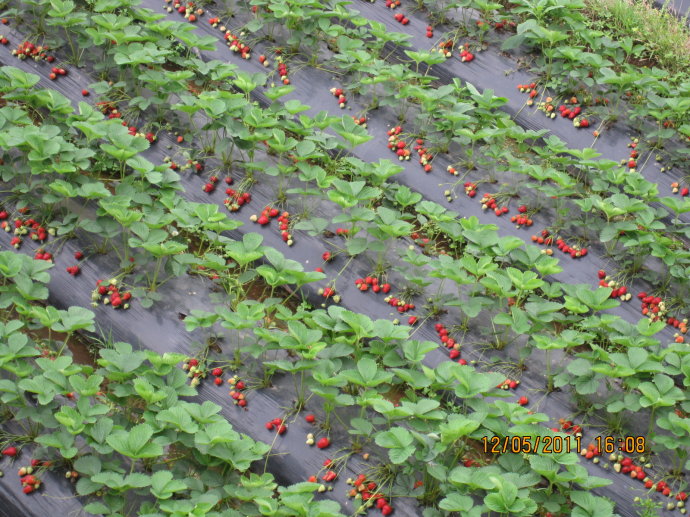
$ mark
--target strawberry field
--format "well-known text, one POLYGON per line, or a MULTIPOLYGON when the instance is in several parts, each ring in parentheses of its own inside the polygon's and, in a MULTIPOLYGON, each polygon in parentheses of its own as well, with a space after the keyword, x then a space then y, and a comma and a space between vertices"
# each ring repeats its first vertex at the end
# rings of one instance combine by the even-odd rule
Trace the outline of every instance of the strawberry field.
POLYGON ((0 8, 0 228, 0 516, 342 516, 668 516, 685 514, 690 468, 690 303, 690 34, 682 20, 674 20, 688 47, 661 44, 644 31, 628 32, 612 12, 583 0, 414 0, 206 0, 8 0, 0 8))

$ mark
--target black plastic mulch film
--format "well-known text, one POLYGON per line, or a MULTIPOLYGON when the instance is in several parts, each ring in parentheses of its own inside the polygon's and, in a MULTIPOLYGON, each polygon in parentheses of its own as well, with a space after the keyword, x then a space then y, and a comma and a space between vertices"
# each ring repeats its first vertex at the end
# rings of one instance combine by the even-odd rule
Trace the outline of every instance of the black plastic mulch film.
MULTIPOLYGON (((135 302, 129 311, 122 312, 103 307, 96 310, 98 325, 112 331, 114 340, 129 342, 162 352, 171 350, 188 353, 192 343, 198 335, 186 333, 176 314, 187 314, 194 308, 208 309, 207 298, 209 288, 197 281, 181 280, 189 290, 186 296, 180 296, 177 282, 161 288, 165 298, 151 309, 142 311, 135 302), (159 336, 167 336, 163 343, 159 336)), ((248 412, 238 413, 239 409, 231 405, 224 389, 215 388, 208 383, 201 388, 199 398, 211 400, 224 407, 223 413, 238 431, 269 443, 273 437, 271 433, 262 433, 263 422, 281 414, 280 408, 289 405, 289 391, 276 388, 251 393, 248 412)), ((51 302, 60 307, 71 305, 90 306, 89 294, 97 279, 118 268, 109 258, 90 259, 82 266, 82 275, 75 280, 64 273, 64 258, 79 247, 70 243, 56 259, 56 266, 52 271, 51 302)), ((269 470, 283 483, 298 482, 321 469, 323 461, 328 455, 305 446, 302 440, 307 428, 297 421, 288 433, 276 441, 274 452, 299 451, 299 462, 291 456, 272 456, 269 470)), ((452 69, 447 78, 457 71, 479 88, 491 85, 496 94, 510 98, 506 109, 518 111, 522 104, 513 91, 512 83, 530 79, 526 74, 514 73, 510 82, 496 80, 495 74, 515 64, 487 50, 469 67, 453 60, 443 65, 452 69), (510 83, 504 92, 498 87, 510 83)), ((334 84, 325 73, 304 68, 290 77, 297 90, 285 98, 296 98, 336 114, 340 113, 328 91, 334 84)), ((8 48, 2 47, 0 53, 4 64, 18 67, 42 76, 40 86, 56 89, 75 103, 84 100, 77 93, 91 81, 75 70, 55 83, 48 81, 46 67, 29 62, 20 62, 10 56, 8 48)), ((320 264, 325 244, 297 231, 295 247, 287 248, 276 231, 262 231, 264 244, 275 247, 287 257, 302 262, 307 270, 320 264)), ((337 288, 343 299, 342 305, 347 308, 366 307, 371 318, 390 318, 389 307, 372 303, 373 297, 355 289, 353 279, 367 271, 364 264, 355 264, 339 281, 337 288)), ((640 488, 625 477, 584 462, 591 474, 612 479, 616 484, 594 491, 616 501, 618 514, 636 515, 632 502, 632 490, 640 488)), ((357 148, 355 154, 366 162, 391 157, 385 150, 385 130, 395 123, 391 116, 386 124, 379 109, 369 121, 369 132, 374 138, 368 143, 357 148)), ((592 272, 608 264, 593 251, 587 258, 580 261, 566 261, 563 273, 553 276, 558 281, 592 284, 592 272)), ((415 164, 405 164, 407 170, 394 178, 423 194, 428 198, 448 207, 440 191, 415 164)), ((230 236, 237 237, 243 232, 258 230, 248 219, 250 215, 272 201, 270 185, 257 184, 252 189, 253 203, 234 215, 246 224, 230 236)), ((487 217, 476 202, 456 202, 449 207, 468 217, 475 214, 483 223, 497 224, 501 235, 510 234, 526 239, 525 232, 517 232, 506 218, 487 217)), ((599 138, 596 147, 606 158, 616 159, 625 151, 626 133, 609 130, 599 138)), ((202 178, 184 175, 183 182, 186 188, 185 197, 196 202, 223 202, 220 194, 209 196, 201 192, 202 178)), ((591 146, 592 135, 556 124, 548 127, 572 147, 591 146)), ((36 498, 27 498, 20 494, 19 485, 10 475, 1 480, 4 489, 17 492, 15 503, 24 507, 14 515, 37 514, 36 498)), ((549 395, 546 406, 537 408, 556 419, 572 409, 568 393, 549 395)), ((218 52, 201 52, 205 59, 221 58, 239 65, 246 71, 265 71, 255 60, 243 61, 218 44, 218 52)), ((143 155, 156 164, 162 161, 164 145, 173 141, 162 135, 159 141, 143 155)), ((368 9, 368 4, 357 2, 356 7, 364 14, 387 24, 392 20, 387 10, 368 9)), ((330 496, 339 501, 346 512, 352 505, 344 496, 346 475, 341 475, 330 496)), ((639 312, 630 304, 622 304, 614 312, 632 323, 639 319, 639 312)), ((530 376, 523 377, 521 389, 527 392, 543 384, 538 371, 530 371, 530 376)), ((415 338, 436 341, 436 335, 430 324, 415 331, 415 338)), ((516 120, 525 127, 539 129, 538 121, 522 112, 516 120)), ((429 355, 430 363, 437 363, 446 358, 445 352, 440 349, 429 355)), ((409 29, 422 30, 424 22, 411 16, 409 29)), ((195 30, 217 35, 206 23, 200 23, 195 30)), ((71 492, 66 483, 50 481, 44 486, 60 487, 71 492)), ((437 157, 434 167, 444 172, 446 163, 437 157)), ((160 3, 146 1, 145 6, 160 12, 160 3)), ((396 513, 402 514, 409 510, 397 503, 396 513)), ((465 347, 464 356, 470 359, 474 354, 465 347)), ((314 115, 318 110, 312 108, 307 114, 314 115)), ((443 77, 435 68, 432 74, 443 77)), ((534 227, 540 226, 537 215, 534 227)), ((345 438, 334 435, 334 441, 345 438)), ((45 506, 54 508, 54 502, 45 506)))

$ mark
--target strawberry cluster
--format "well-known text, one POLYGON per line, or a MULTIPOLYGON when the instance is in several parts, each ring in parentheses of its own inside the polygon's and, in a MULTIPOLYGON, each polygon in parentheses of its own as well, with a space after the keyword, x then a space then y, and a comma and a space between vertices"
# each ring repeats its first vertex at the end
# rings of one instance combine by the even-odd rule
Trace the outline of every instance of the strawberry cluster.
POLYGON ((426 37, 429 38, 433 38, 433 27, 430 25, 428 25, 426 29, 426 37))
POLYGON ((277 434, 282 435, 287 431, 287 425, 285 424, 283 419, 277 417, 265 423, 265 428, 270 431, 276 430, 277 434))
POLYGON ((21 236, 29 235, 31 239, 42 243, 48 239, 48 235, 54 235, 55 231, 52 229, 47 229, 32 218, 22 219, 18 218, 11 224, 7 221, 9 214, 4 210, 0 212, 0 227, 8 233, 12 231, 15 236, 11 241, 11 245, 17 249, 19 248, 22 242, 21 236))
POLYGON ((324 449, 329 447, 331 443, 328 437, 321 437, 319 440, 315 441, 313 433, 309 433, 307 436, 307 445, 311 446, 315 444, 319 449, 324 449))
POLYGON ((170 6, 166 7, 167 12, 171 13, 174 9, 180 14, 184 16, 184 18, 193 23, 197 21, 198 17, 202 16, 204 14, 204 10, 196 6, 196 3, 191 1, 184 4, 178 0, 165 0, 165 3, 172 3, 172 7, 170 6))
POLYGON ((40 249, 37 249, 34 255, 34 259, 37 260, 43 260, 48 262, 52 262, 53 258, 53 257, 52 253, 47 252, 42 248, 38 248, 40 249))
POLYGON ((449 337, 447 328, 443 324, 437 323, 434 327, 438 335, 441 342, 444 346, 449 349, 449 358, 452 360, 458 359, 458 363, 462 365, 468 365, 467 361, 463 358, 460 358, 460 352, 461 346, 458 342, 457 344, 454 339, 449 337))
POLYGON ((219 367, 215 367, 211 372, 211 374, 214 378, 214 384, 217 386, 221 386, 223 382, 222 375, 223 377, 223 369, 219 367))
POLYGON ((637 166, 637 160, 639 156, 639 153, 636 148, 639 143, 639 139, 631 136, 631 142, 626 145, 631 149, 628 159, 621 159, 620 164, 622 166, 627 166, 631 172, 634 172, 637 166))
POLYGON ((268 225, 273 218, 277 218, 278 222, 280 223, 279 227, 283 241, 287 243, 290 247, 293 243, 292 236, 288 231, 289 225, 289 212, 285 211, 281 213, 278 209, 266 206, 259 217, 254 213, 250 218, 250 220, 263 226, 268 225))
POLYGON ((666 315, 666 307, 661 297, 656 297, 649 295, 645 292, 640 292, 637 296, 641 301, 641 311, 644 316, 648 316, 653 321, 658 321, 666 315))
POLYGON ((384 292, 382 293, 386 294, 390 291, 391 287, 390 283, 379 284, 379 279, 375 277, 368 276, 364 278, 357 278, 354 282, 360 291, 366 291, 370 289, 375 293, 384 292))
MULTIPOLYGON (((476 196, 477 192, 478 186, 476 183, 472 182, 465 182, 464 187, 466 195, 470 197, 470 198, 474 198, 476 196)), ((448 171, 455 175, 457 175, 457 171, 454 170, 456 169, 452 169, 448 171)))
MULTIPOLYGON (((37 46, 30 42, 25 41, 12 51, 12 55, 16 56, 18 59, 23 60, 29 57, 33 58, 35 61, 44 60, 50 63, 54 62, 55 57, 51 55, 47 55, 46 51, 50 50, 49 46, 45 45, 41 45, 37 46)), ((9 43, 4 36, 0 42, 4 45, 9 43)))
POLYGON ((449 58, 452 56, 452 51, 454 44, 452 40, 446 40, 448 41, 442 42, 439 45, 438 52, 444 55, 444 57, 449 58))
MULTIPOLYGON (((322 476, 322 480, 325 482, 330 482, 334 481, 337 477, 337 473, 333 470, 329 470, 322 476)), ((327 461, 331 462, 329 461, 331 460, 326 460, 327 461)))
POLYGON ((569 107, 565 104, 577 104, 577 97, 571 97, 570 102, 566 101, 566 103, 559 106, 558 110, 562 118, 567 118, 574 121, 573 122, 574 127, 579 128, 585 128, 589 127, 590 123, 588 119, 583 117, 579 117, 582 109, 581 106, 573 106, 569 107))
POLYGON ((517 85, 518 90, 522 93, 529 93, 529 99, 526 104, 529 106, 532 106, 534 102, 533 100, 538 94, 536 87, 536 83, 533 82, 529 84, 521 84, 517 85))
POLYGON ((218 177, 214 175, 210 177, 208 182, 203 185, 202 190, 206 193, 210 193, 214 192, 217 186, 218 181, 219 181, 218 177))
MULTIPOLYGON (((511 222, 516 224, 516 228, 520 228, 523 226, 531 227, 533 224, 533 220, 527 216, 523 216, 517 215, 519 216, 511 216, 511 222)), ((518 210, 522 212, 527 211, 523 204, 518 210), (520 210, 524 207, 526 210, 520 210)))
POLYGON ((388 141, 387 148, 396 153, 400 161, 406 160, 410 160, 411 151, 407 147, 407 143, 399 137, 402 132, 402 126, 397 126, 387 131, 388 141))
POLYGON ((592 460, 598 464, 598 456, 601 456, 601 452, 594 443, 590 443, 587 447, 582 449, 579 453, 587 459, 592 460))
POLYGON ((335 87, 330 89, 330 93, 335 97, 338 99, 339 106, 341 109, 345 108, 345 107, 347 100, 342 89, 340 88, 335 88, 335 87))
POLYGON ((474 60, 475 56, 469 50, 469 43, 465 43, 464 46, 459 55, 462 63, 468 63, 474 60))
POLYGON ((395 20, 403 25, 408 25, 410 20, 401 13, 397 13, 393 16, 395 20))
POLYGON ((424 248, 430 241, 430 239, 421 235, 417 232, 413 232, 410 236, 413 240, 419 247, 424 248))
POLYGON ((419 162, 423 167, 425 172, 429 173, 432 169, 432 166, 430 162, 433 160, 433 156, 424 145, 424 139, 418 138, 415 145, 414 149, 420 157, 419 162))
POLYGON ((586 256, 588 252, 587 248, 583 248, 576 246, 569 246, 563 239, 559 238, 556 241, 558 249, 564 253, 570 254, 571 258, 580 258, 586 256))
POLYGON ((676 194, 680 193, 681 196, 685 197, 689 195, 690 194, 690 190, 688 187, 684 187, 680 188, 680 186, 678 182, 673 182, 672 184, 671 182, 672 193, 676 194))
MULTIPOLYGON (((230 50, 236 53, 240 53, 241 57, 247 60, 251 58, 251 48, 240 41, 238 36, 234 34, 229 30, 226 29, 224 37, 230 50)), ((244 33, 241 33, 240 36, 244 36, 244 33)))
POLYGON ((111 279, 106 283, 102 280, 98 280, 96 283, 96 289, 92 293, 91 297, 94 307, 98 307, 98 302, 102 300, 103 305, 111 305, 114 309, 121 308, 127 310, 130 306, 128 302, 131 298, 131 292, 120 292, 117 279, 111 279))
POLYGON ((60 76, 65 76, 67 75, 67 71, 65 69, 56 67, 52 67, 51 70, 51 74, 50 72, 49 77, 51 80, 55 80, 60 76))
POLYGON ((562 432, 573 435, 578 437, 582 437, 582 430, 581 426, 573 424, 573 422, 564 418, 560 418, 558 422, 560 427, 551 428, 555 432, 562 432))
POLYGON ((243 408, 245 408, 247 404, 246 398, 243 392, 246 388, 245 383, 236 374, 227 381, 234 389, 230 390, 229 394, 234 401, 235 404, 243 408))
POLYGON ((556 119, 555 107, 553 103, 553 99, 551 97, 547 97, 544 101, 537 104, 537 110, 544 112, 546 116, 552 119, 556 119))
POLYGON ((335 289, 330 287, 325 287, 327 288, 320 288, 317 293, 325 298, 329 298, 333 297, 335 299, 336 293, 335 289))
POLYGON ((383 300, 391 306, 396 308, 399 313, 404 313, 410 310, 415 309, 415 304, 408 303, 396 297, 388 296, 383 300))
MULTIPOLYGON (((121 114, 118 110, 114 102, 110 101, 102 101, 96 103, 96 107, 100 109, 103 114, 107 116, 108 119, 118 118, 122 118, 121 114)), ((127 121, 122 121, 122 125, 128 128, 128 133, 132 136, 136 136, 146 138, 152 144, 156 139, 155 135, 151 132, 144 133, 138 132, 137 127, 128 125, 127 121)))
POLYGON ((636 479, 643 482, 646 489, 654 489, 666 496, 671 496, 671 490, 664 481, 660 481, 656 484, 649 478, 644 470, 644 467, 651 467, 651 464, 641 465, 636 465, 632 458, 623 456, 622 454, 612 454, 609 458, 613 463, 613 467, 616 472, 625 474, 629 474, 632 479, 636 479))
POLYGON ((520 382, 519 380, 505 379, 503 382, 496 386, 498 388, 504 390, 512 389, 516 389, 518 385, 519 387, 520 382))
POLYGON ((683 334, 686 334, 688 329, 687 325, 689 320, 685 317, 682 321, 674 317, 669 317, 667 320, 667 324, 672 326, 680 331, 678 333, 674 333, 674 341, 677 343, 683 343, 684 339, 683 334))
POLYGON ((75 266, 68 266, 66 269, 67 272, 72 276, 77 276, 80 272, 81 271, 79 266, 77 265, 73 265, 75 266))
POLYGON ((41 484, 40 478, 34 475, 33 467, 21 467, 18 471, 18 475, 20 478, 23 493, 28 495, 32 493, 40 488, 41 484))
POLYGON ((366 475, 362 474, 359 474, 356 479, 348 478, 346 483, 355 487, 348 492, 348 496, 353 498, 360 499, 365 502, 371 500, 375 501, 375 507, 380 510, 384 516, 390 515, 394 510, 387 499, 381 494, 376 492, 378 485, 373 481, 367 479, 366 475))
POLYGON ((359 117, 353 116, 353 120, 355 124, 361 126, 366 129, 367 127, 367 118, 363 116, 359 117))
POLYGON ((578 104, 578 99, 575 97, 573 97, 568 100, 564 101, 564 104, 561 104, 558 108, 559 113, 561 114, 562 118, 567 118, 573 121, 581 112, 582 108, 578 104))
POLYGON ((620 285, 620 283, 614 280, 609 276, 608 277, 604 270, 599 270, 597 274, 599 281, 599 287, 610 287, 612 291, 609 298, 618 298, 622 301, 628 301, 632 298, 632 294, 628 292, 627 287, 620 285))
MULTIPOLYGON (((547 246, 551 246, 553 242, 553 238, 549 235, 551 234, 546 230, 542 230, 540 235, 532 235, 531 238, 532 242, 534 242, 538 244, 542 244, 547 246)), ((550 249, 542 250, 542 253, 549 255, 553 255, 553 250, 549 248, 550 249)))
POLYGON ((284 63, 281 56, 279 54, 277 59, 278 63, 278 73, 280 77, 280 78, 284 85, 289 85, 290 81, 288 77, 288 72, 287 67, 284 63))
MULTIPOLYGON (((189 159, 187 162, 187 167, 192 167, 196 173, 201 173, 204 169, 204 163, 197 160, 193 160, 189 159)), ((209 179, 217 183, 218 179, 213 180, 214 176, 209 179)))
POLYGON ((481 200, 481 206, 482 210, 492 209, 497 217, 509 212, 508 206, 498 207, 497 202, 493 194, 485 193, 481 200))
POLYGON ((230 212, 235 212, 239 210, 241 206, 251 201, 251 194, 248 192, 243 192, 241 193, 229 188, 226 191, 226 195, 231 196, 224 200, 224 204, 230 212))
POLYGON ((387 8, 392 9, 393 9, 400 6, 401 4, 401 0, 386 0, 385 5, 387 8))
POLYGON ((262 55, 259 56, 259 61, 264 67, 268 67, 270 64, 270 62, 266 56, 262 54, 262 55))

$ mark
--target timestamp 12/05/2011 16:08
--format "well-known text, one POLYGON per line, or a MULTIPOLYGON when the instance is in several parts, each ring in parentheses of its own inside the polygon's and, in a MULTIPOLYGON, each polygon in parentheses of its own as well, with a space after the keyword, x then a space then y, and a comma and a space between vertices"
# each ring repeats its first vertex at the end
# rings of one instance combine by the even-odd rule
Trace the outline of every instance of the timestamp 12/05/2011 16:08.
MULTIPOLYGON (((499 454, 506 453, 513 453, 517 454, 528 453, 557 454, 581 451, 581 436, 575 435, 571 436, 510 436, 504 437, 496 436, 480 438, 485 453, 499 454)), ((610 436, 598 436, 592 441, 600 453, 610 454, 615 452, 644 453, 646 449, 646 439, 642 436, 629 436, 618 438, 610 436)))

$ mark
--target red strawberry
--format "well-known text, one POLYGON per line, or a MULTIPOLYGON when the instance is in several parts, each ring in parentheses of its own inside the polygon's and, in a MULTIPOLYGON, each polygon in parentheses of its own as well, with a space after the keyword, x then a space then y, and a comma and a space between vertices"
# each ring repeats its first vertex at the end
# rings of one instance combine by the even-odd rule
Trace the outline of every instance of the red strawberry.
POLYGON ((287 431, 287 426, 283 425, 280 425, 277 430, 278 434, 282 435, 283 434, 287 431))
POLYGON ((381 509, 381 511, 384 516, 388 516, 389 515, 393 512, 393 508, 390 505, 386 504, 381 509))
POLYGON ((82 252, 80 251, 76 251, 74 254, 74 258, 77 260, 79 260, 83 259, 84 256, 82 252))
POLYGON ((524 406, 528 404, 528 398, 525 396, 521 396, 518 401, 518 404, 522 406, 524 406))
POLYGON ((34 487, 31 485, 26 485, 28 486, 24 486, 22 490, 24 494, 30 494, 34 491, 34 487))
POLYGON ((314 423, 316 419, 314 415, 313 414, 309 414, 305 416, 305 421, 308 423, 314 423))
POLYGON ((327 437, 323 437, 318 440, 316 444, 319 449, 323 449, 328 447, 330 445, 330 441, 327 437))
POLYGON ((221 386, 223 383, 223 381, 221 377, 216 377, 214 380, 214 384, 217 386, 221 386))
POLYGON ((6 448, 2 451, 2 455, 8 456, 10 457, 14 457, 16 456, 18 452, 16 448, 17 447, 11 446, 6 448))
POLYGON ((90 92, 87 89, 83 89, 81 93, 82 93, 83 96, 88 96, 90 92))
POLYGON ((686 196, 690 193, 690 189, 687 187, 681 188, 680 195, 684 197, 686 196))
POLYGON ((212 375, 216 377, 218 377, 222 375, 223 374, 223 370, 221 368, 217 367, 212 370, 212 375))
POLYGON ((273 430, 274 428, 274 426, 272 422, 266 422, 265 424, 265 428, 268 430, 273 430))

